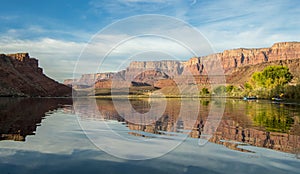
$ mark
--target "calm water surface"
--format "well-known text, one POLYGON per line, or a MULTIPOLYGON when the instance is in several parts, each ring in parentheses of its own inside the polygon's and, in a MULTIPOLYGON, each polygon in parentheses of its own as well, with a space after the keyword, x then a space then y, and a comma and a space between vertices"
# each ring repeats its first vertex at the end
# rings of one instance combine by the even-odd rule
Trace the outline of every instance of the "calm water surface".
POLYGON ((141 118, 136 115, 148 113, 155 104, 160 105, 160 101, 152 103, 147 100, 130 100, 130 108, 121 100, 116 103, 107 99, 83 99, 74 102, 70 99, 30 99, 0 98, 0 173, 65 173, 69 172, 76 173, 207 173, 300 173, 300 105, 296 103, 273 103, 269 101, 248 101, 228 99, 225 103, 207 99, 201 99, 198 113, 191 112, 193 105, 187 105, 190 109, 181 111, 183 101, 178 99, 169 99, 163 112, 149 115, 150 118, 141 118), (205 131, 205 127, 210 115, 217 114, 211 111, 212 105, 221 105, 225 106, 224 114, 217 122, 216 130, 211 132, 212 134, 207 143, 200 145, 201 137, 205 131), (154 140, 161 140, 165 143, 170 144, 176 140, 180 140, 178 144, 167 153, 147 160, 129 160, 148 155, 140 150, 151 153, 163 152, 163 147, 154 140), (136 149, 120 141, 122 138, 142 144, 152 142, 146 149, 136 149), (112 146, 120 150, 119 154, 123 155, 130 151, 128 158, 119 158, 113 153, 107 153, 112 146), (120 139, 110 136, 111 131, 118 135, 120 139), (90 135, 97 136, 97 141, 93 141, 90 135), (106 129, 96 126, 106 124, 106 129), (118 104, 117 109, 114 104, 118 104))

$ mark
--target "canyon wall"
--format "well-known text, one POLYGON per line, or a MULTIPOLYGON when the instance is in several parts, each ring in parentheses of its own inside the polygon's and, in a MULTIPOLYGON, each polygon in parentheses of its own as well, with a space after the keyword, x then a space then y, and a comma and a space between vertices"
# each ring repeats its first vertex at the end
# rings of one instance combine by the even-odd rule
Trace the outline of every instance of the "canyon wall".
MULTIPOLYGON (((221 63, 224 70, 225 74, 229 75, 234 69, 246 66, 253 65, 261 64, 266 62, 281 61, 292 60, 300 58, 300 42, 283 42, 279 43, 275 43, 272 47, 268 48, 260 48, 250 49, 242 48, 230 50, 226 50, 221 53, 200 57, 199 56, 198 61, 193 59, 188 60, 190 67, 203 67, 204 69, 212 62, 209 62, 206 66, 204 62, 211 59, 216 56, 217 56, 221 63)), ((200 74, 204 71, 201 69, 199 69, 198 74, 200 74)))
POLYGON ((129 66, 126 70, 126 75, 127 79, 134 77, 138 75, 144 71, 148 70, 155 70, 157 71, 166 73, 168 76, 172 77, 177 76, 182 74, 183 70, 183 66, 181 62, 173 60, 164 60, 160 61, 135 61, 131 62, 129 66))
MULTIPOLYGON (((222 51, 222 53, 218 53, 206 56, 190 58, 188 61, 182 62, 173 60, 153 61, 137 61, 131 62, 129 66, 124 70, 117 73, 118 75, 114 76, 114 73, 101 73, 84 75, 74 83, 79 84, 85 84, 92 87, 94 83, 102 83, 104 79, 108 80, 116 76, 118 81, 130 81, 149 82, 151 85, 157 83, 157 81, 167 79, 182 79, 176 81, 183 83, 190 83, 186 78, 192 74, 194 79, 192 83, 197 84, 224 83, 224 74, 227 83, 238 84, 242 84, 250 78, 253 72, 262 70, 265 67, 269 65, 285 65, 289 67, 292 74, 298 79, 300 78, 299 68, 300 52, 300 42, 282 42, 273 44, 273 46, 269 48, 252 48, 254 49, 242 48, 222 51)), ((104 85, 96 85, 100 87, 104 85)), ((70 82, 66 81, 67 85, 70 82)))
POLYGON ((24 96, 39 97, 37 96, 44 97, 49 97, 72 96, 72 89, 69 87, 59 83, 48 77, 44 74, 42 68, 38 67, 38 60, 34 58, 30 58, 29 53, 18 53, 14 54, 0 54, 0 96, 24 96))

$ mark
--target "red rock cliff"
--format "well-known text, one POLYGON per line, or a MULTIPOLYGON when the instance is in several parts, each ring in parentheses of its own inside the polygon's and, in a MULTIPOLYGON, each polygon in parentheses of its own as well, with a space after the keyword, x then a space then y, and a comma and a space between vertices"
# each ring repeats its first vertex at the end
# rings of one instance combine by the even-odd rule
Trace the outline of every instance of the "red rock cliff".
MULTIPOLYGON (((224 73, 226 77, 227 83, 240 84, 244 84, 252 74, 254 71, 260 71, 265 67, 269 65, 284 65, 289 67, 291 72, 296 78, 300 79, 299 65, 300 59, 300 42, 281 42, 273 44, 273 46, 269 48, 241 48, 222 51, 224 52, 201 57, 197 57, 191 58, 187 61, 183 62, 171 60, 157 61, 137 61, 131 62, 129 66, 124 70, 118 73, 121 81, 133 81, 138 78, 138 82, 148 82, 150 77, 153 82, 157 81, 151 73, 146 73, 153 71, 163 73, 171 79, 177 78, 178 79, 186 79, 186 75, 193 74, 197 84, 220 83, 224 83, 223 78, 219 75, 224 73), (208 71, 213 75, 209 78, 207 77, 208 71)), ((96 82, 99 80, 110 79, 115 76, 111 73, 103 73, 103 78, 99 79, 93 74, 84 75, 77 81, 82 84, 87 84, 91 86, 94 84, 88 82, 96 82)))
POLYGON ((281 61, 300 59, 300 42, 282 42, 280 43, 275 43, 272 47, 268 48, 258 48, 250 49, 242 48, 230 50, 226 50, 221 53, 205 56, 197 58, 193 58, 189 60, 185 63, 185 68, 189 69, 194 74, 202 74, 203 70, 208 66, 214 62, 208 62, 214 57, 218 57, 226 74, 230 74, 234 69, 246 66, 260 64, 268 62, 281 61), (204 61, 208 61, 205 65, 204 61))
POLYGON ((38 60, 34 58, 30 58, 29 53, 18 53, 14 54, 0 54, 0 96, 37 96, 46 97, 71 96, 72 92, 71 88, 57 82, 43 74, 42 69, 38 67, 38 60))

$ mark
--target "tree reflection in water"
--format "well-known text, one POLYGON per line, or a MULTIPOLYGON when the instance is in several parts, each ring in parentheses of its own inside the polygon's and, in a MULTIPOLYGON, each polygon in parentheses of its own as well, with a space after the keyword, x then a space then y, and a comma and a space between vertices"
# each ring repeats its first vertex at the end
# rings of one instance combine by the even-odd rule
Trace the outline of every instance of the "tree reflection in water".
MULTIPOLYGON (((250 145, 268 148, 285 152, 294 153, 299 157, 300 147, 300 106, 295 104, 275 104, 267 101, 249 102, 231 99, 233 100, 227 100, 224 115, 216 131, 208 141, 222 145, 235 150, 248 151, 240 147, 250 145)), ((146 138, 155 138, 155 135, 163 135, 176 136, 180 134, 187 134, 193 138, 200 138, 207 119, 212 101, 208 99, 201 99, 200 104, 200 112, 196 117, 187 110, 183 112, 183 116, 179 117, 180 111, 181 100, 177 99, 168 99, 166 108, 162 116, 153 115, 147 124, 137 124, 137 122, 131 122, 124 118, 130 118, 131 121, 135 119, 140 119, 130 115, 132 108, 140 113, 145 113, 150 110, 151 104, 146 100, 129 100, 133 108, 119 106, 122 108, 121 113, 115 110, 112 100, 106 99, 97 99, 96 104, 102 118, 95 118, 98 116, 86 114, 84 119, 117 120, 128 127, 128 134, 135 136, 140 136, 146 138), (191 118, 197 118, 196 120, 191 118)), ((69 112, 72 104, 72 99, 57 99, 3 98, 0 101, 0 140, 8 140, 25 141, 27 135, 34 135, 37 128, 49 111, 61 108, 67 109, 69 112)))
MULTIPOLYGON (((251 145, 255 146, 268 148, 285 152, 296 153, 300 147, 300 126, 299 122, 300 114, 300 107, 297 105, 292 105, 276 104, 266 101, 252 102, 248 102, 240 100, 231 100, 227 100, 224 114, 216 132, 214 134, 208 141, 223 145, 234 150, 247 151, 238 147, 241 146, 251 145)), ((180 100, 176 99, 169 99, 166 109, 162 117, 157 118, 156 116, 152 124, 143 125, 127 122, 114 108, 114 106, 111 100, 97 100, 97 105, 99 110, 105 119, 110 119, 122 121, 126 124, 129 129, 129 134, 136 136, 141 136, 147 138, 152 138, 147 133, 147 136, 142 133, 143 132, 155 134, 174 135, 170 132, 185 133, 189 133, 189 136, 193 138, 199 138, 204 126, 209 113, 209 108, 212 102, 208 99, 202 99, 200 103, 201 105, 199 114, 195 123, 184 117, 189 117, 188 111, 183 118, 179 118, 180 106, 180 100), (142 131, 138 133, 133 131, 142 131)), ((152 105, 147 104, 147 100, 131 100, 131 103, 134 109, 141 113, 146 112, 152 105)), ((129 113, 128 108, 124 108, 123 113, 129 113)))

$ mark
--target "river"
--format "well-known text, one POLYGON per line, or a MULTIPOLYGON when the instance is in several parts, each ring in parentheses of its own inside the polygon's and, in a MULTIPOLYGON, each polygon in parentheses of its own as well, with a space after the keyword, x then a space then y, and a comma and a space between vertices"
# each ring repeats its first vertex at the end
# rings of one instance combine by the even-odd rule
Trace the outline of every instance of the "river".
POLYGON ((25 173, 258 173, 300 173, 300 105, 296 102, 284 102, 276 103, 265 100, 244 101, 237 99, 199 99, 133 99, 129 100, 121 99, 94 99, 80 98, 76 99, 42 98, 0 98, 0 170, 2 174, 25 173))

